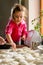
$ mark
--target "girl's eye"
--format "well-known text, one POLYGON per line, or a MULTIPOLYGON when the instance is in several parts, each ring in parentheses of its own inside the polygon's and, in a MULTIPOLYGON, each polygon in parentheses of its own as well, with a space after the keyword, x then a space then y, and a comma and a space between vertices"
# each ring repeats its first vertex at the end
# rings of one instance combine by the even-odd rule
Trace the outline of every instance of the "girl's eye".
POLYGON ((15 18, 18 18, 18 16, 15 16, 15 18))
POLYGON ((22 18, 22 16, 14 16, 16 18, 20 18, 18 17, 22 18))
POLYGON ((22 18, 22 16, 19 17, 22 18))

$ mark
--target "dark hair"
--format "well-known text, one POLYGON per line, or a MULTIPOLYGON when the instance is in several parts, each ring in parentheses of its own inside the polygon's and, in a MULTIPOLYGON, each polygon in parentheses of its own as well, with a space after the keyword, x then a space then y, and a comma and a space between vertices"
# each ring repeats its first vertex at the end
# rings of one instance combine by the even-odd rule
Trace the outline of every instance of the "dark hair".
POLYGON ((13 14, 14 13, 17 11, 23 11, 23 9, 21 5, 20 4, 16 4, 13 10, 13 14))
POLYGON ((13 18, 13 14, 18 11, 23 11, 23 6, 19 4, 14 4, 14 5, 11 10, 11 15, 13 18))

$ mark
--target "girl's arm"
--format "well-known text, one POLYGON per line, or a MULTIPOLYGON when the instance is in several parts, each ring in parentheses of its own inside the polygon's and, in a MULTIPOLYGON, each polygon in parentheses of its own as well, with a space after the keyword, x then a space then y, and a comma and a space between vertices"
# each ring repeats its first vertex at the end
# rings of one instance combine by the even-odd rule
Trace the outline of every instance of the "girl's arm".
POLYGON ((22 33, 22 38, 21 39, 25 41, 25 40, 27 36, 27 26, 25 22, 22 33))
POLYGON ((10 35, 11 34, 6 34, 6 37, 10 45, 15 49, 16 49, 16 45, 13 41, 10 35))

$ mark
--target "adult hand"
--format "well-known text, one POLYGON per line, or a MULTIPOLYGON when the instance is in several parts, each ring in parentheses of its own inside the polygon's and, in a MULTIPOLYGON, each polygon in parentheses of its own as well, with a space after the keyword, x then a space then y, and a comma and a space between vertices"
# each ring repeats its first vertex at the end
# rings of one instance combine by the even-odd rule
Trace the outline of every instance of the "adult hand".
POLYGON ((6 43, 5 39, 0 36, 0 45, 4 45, 6 43))

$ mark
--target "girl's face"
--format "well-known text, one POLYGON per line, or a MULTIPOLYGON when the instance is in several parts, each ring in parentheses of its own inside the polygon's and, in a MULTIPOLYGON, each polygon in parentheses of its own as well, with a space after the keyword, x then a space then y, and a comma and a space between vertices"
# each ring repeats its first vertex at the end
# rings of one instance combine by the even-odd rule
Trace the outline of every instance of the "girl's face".
POLYGON ((14 18, 14 19, 16 22, 17 23, 21 22, 23 18, 23 13, 18 11, 13 14, 14 18))

